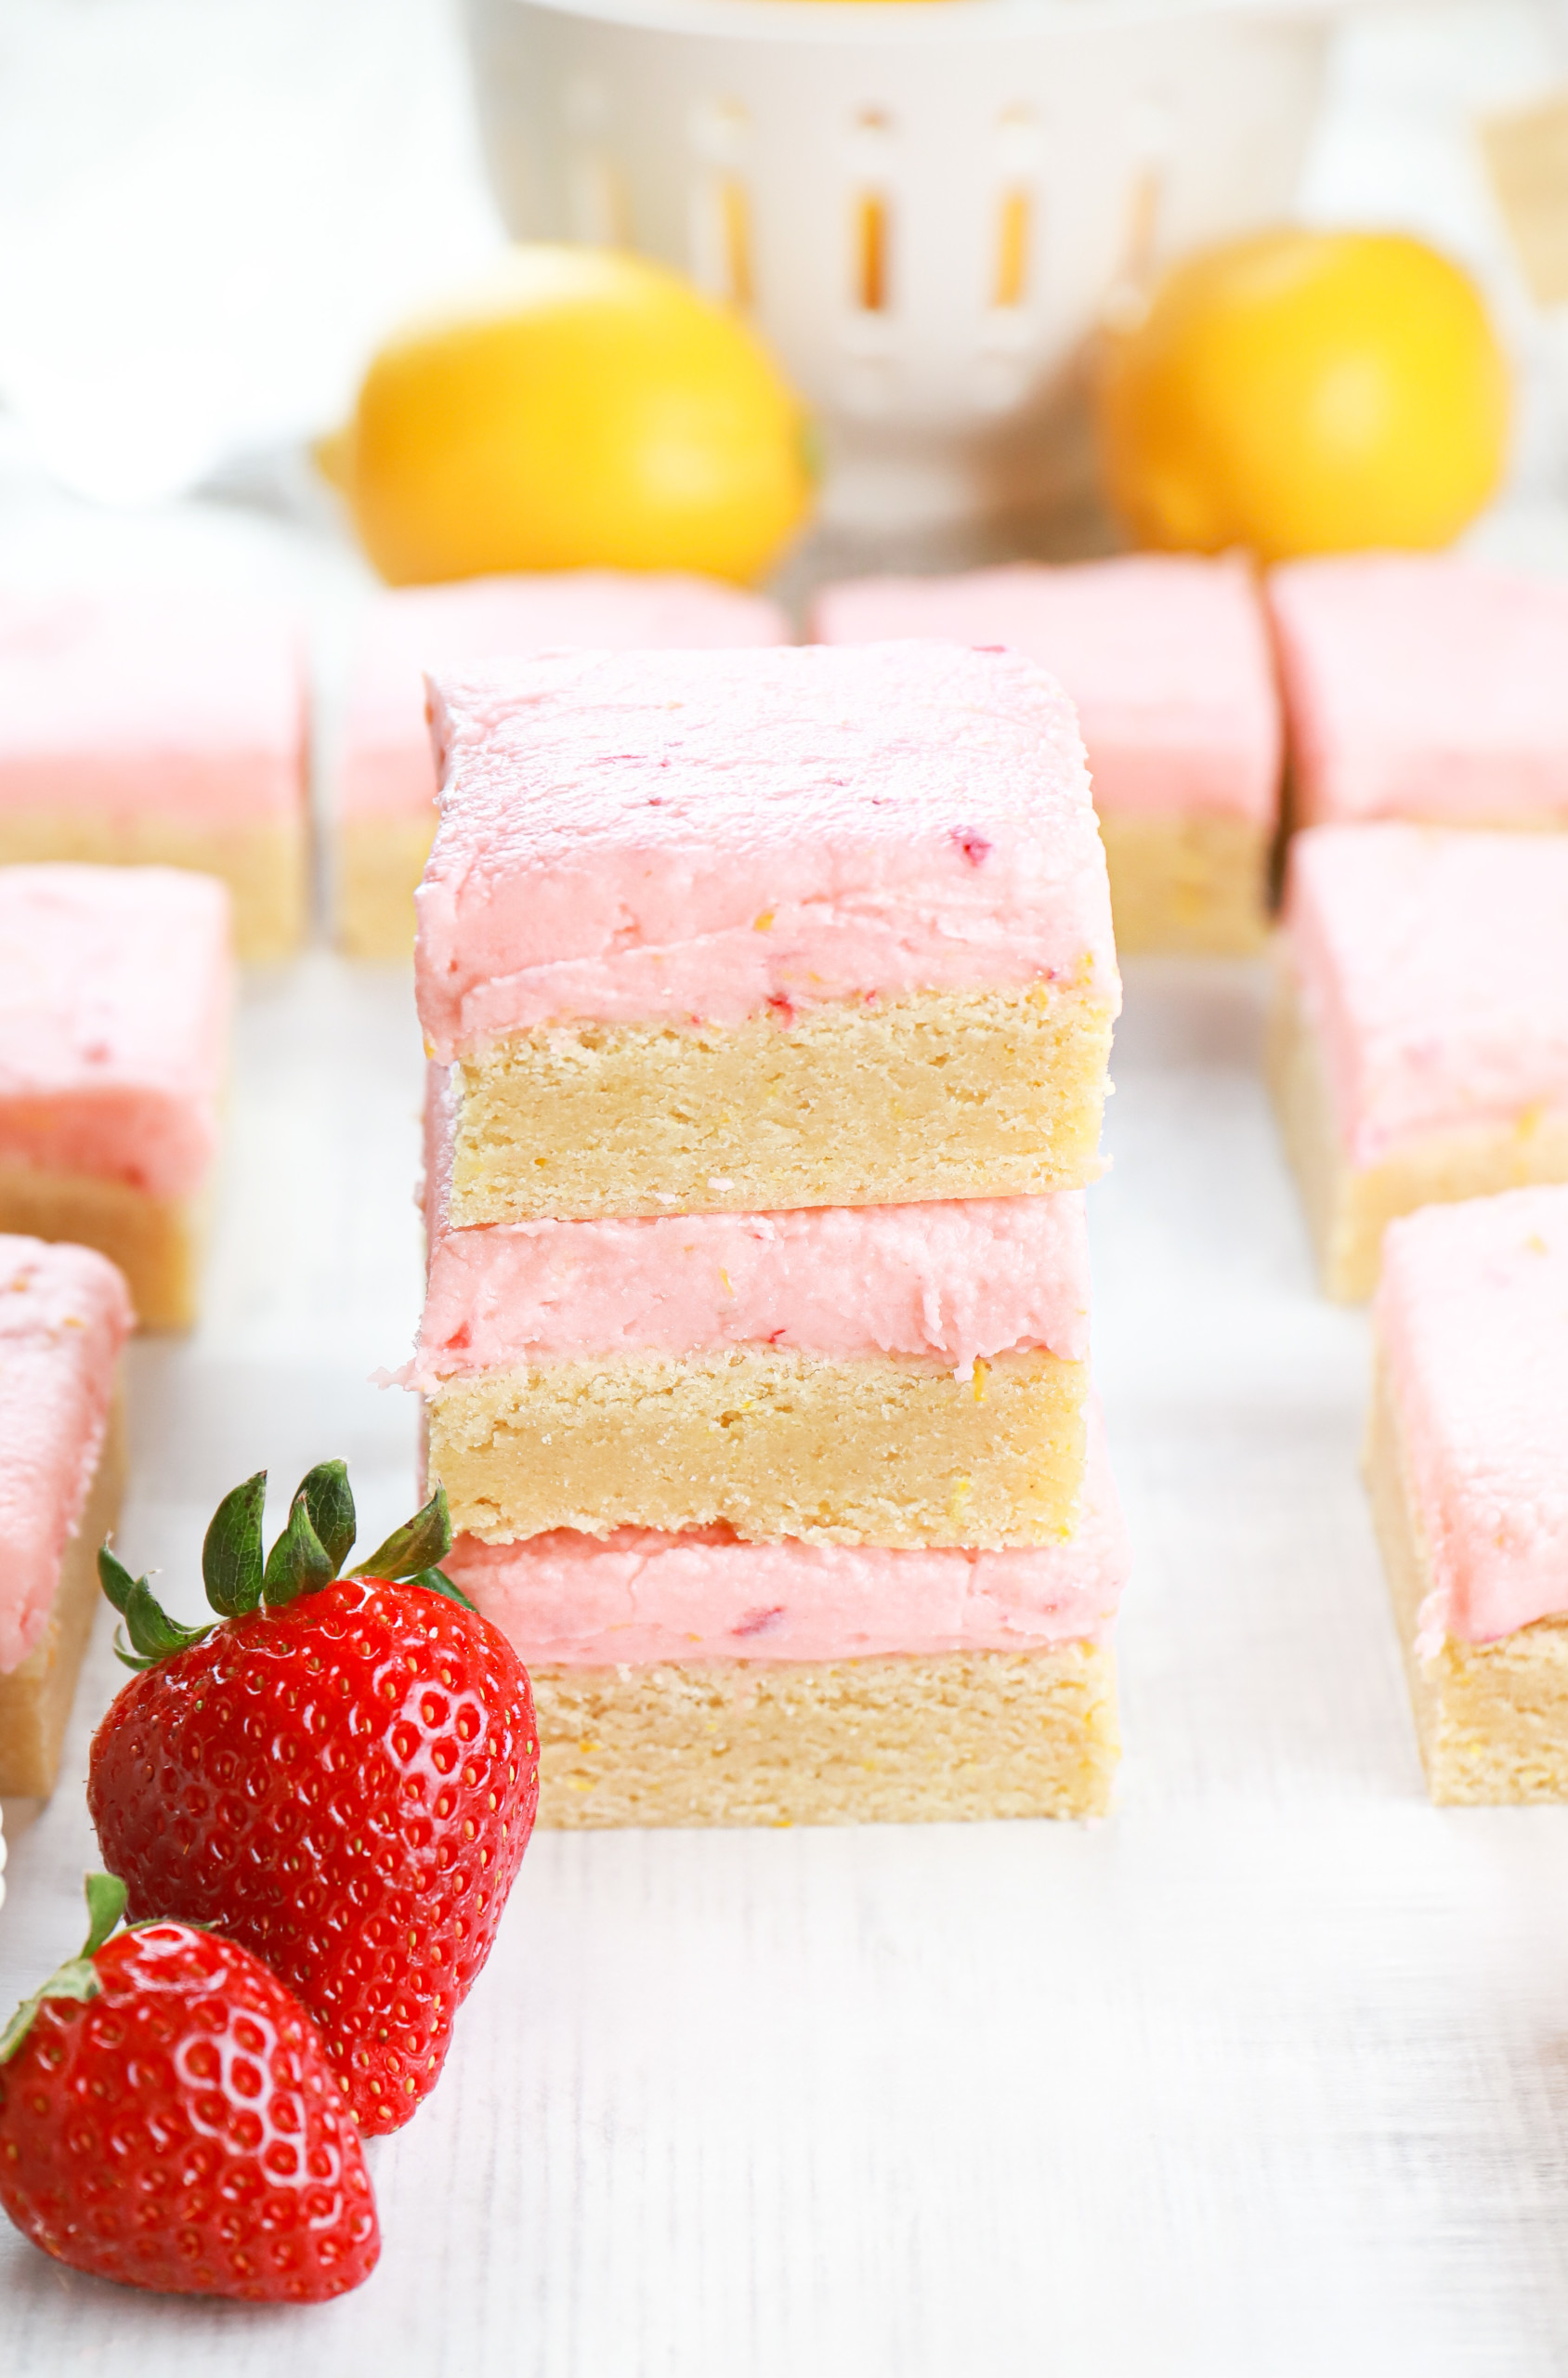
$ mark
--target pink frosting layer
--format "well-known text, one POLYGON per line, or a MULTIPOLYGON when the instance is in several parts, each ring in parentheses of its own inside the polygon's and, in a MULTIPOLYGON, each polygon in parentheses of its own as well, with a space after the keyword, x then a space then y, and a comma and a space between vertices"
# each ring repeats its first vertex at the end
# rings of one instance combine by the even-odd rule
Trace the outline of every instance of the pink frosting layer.
POLYGON ((216 1154, 232 985, 229 891, 213 879, 172 869, 46 865, 0 869, 0 1162, 116 1180, 158 1197, 188 1196, 203 1186, 216 1154))
POLYGON ((39 1641, 59 1580, 61 1558, 85 1501, 102 1445, 119 1353, 133 1322, 122 1274, 105 1258, 86 1248, 0 1235, 0 1673, 16 1668, 39 1641))
POLYGON ((1421 1613, 1421 1649, 1434 1650, 1444 1635, 1487 1642, 1548 1614, 1568 1614, 1568 1187, 1528 1188, 1470 1203, 1428 1208, 1389 1227, 1374 1320, 1431 1561, 1432 1590, 1421 1613))
POLYGON ((1514 1121, 1568 1108, 1568 837, 1457 831, 1389 824, 1311 829, 1292 843, 1285 914, 1286 945, 1305 1011, 1324 1051, 1342 1143, 1355 1165, 1375 1164, 1401 1143, 1427 1133, 1514 1121))
POLYGON ((348 699, 338 782, 340 815, 346 818, 417 816, 432 808, 438 780, 426 720, 425 673, 549 647, 585 646, 608 649, 772 646, 789 642, 788 623, 777 604, 714 581, 686 575, 585 570, 467 581, 435 586, 387 590, 374 598, 363 630, 348 699))
POLYGON ((93 813, 124 820, 161 815, 190 826, 216 827, 298 818, 305 802, 305 682, 303 643, 287 613, 247 598, 203 590, 198 594, 138 589, 115 594, 0 595, 0 808, 93 813))
POLYGON ((1502 822, 1568 812, 1568 583, 1511 574, 1453 555, 1376 555, 1296 562, 1272 573, 1269 593, 1286 693, 1300 813, 1313 822, 1392 817, 1502 822))
POLYGON ((445 1565, 479 1607, 506 1634, 526 1662, 587 1666, 727 1660, 769 1663, 986 1651, 1024 1652, 1103 1637, 1117 1610, 1131 1561, 1098 1413, 1091 1419, 1084 1510, 1075 1537, 1055 1547, 1002 1551, 919 1550, 735 1542, 712 1530, 686 1536, 626 1529, 601 1541, 563 1530, 511 1545, 491 1546, 460 1537, 445 1565))
POLYGON ((440 1069, 433 1068, 427 1139, 429 1275, 417 1353, 407 1381, 427 1391, 446 1378, 528 1362, 772 1344, 845 1360, 879 1354, 938 1355, 966 1378, 977 1357, 1042 1347, 1068 1360, 1086 1360, 1089 1349, 1089 1259, 1082 1194, 897 1206, 597 1221, 542 1221, 449 1231, 442 1220, 451 1117, 440 1069))
POLYGON ((1263 612, 1249 568, 1237 559, 1140 555, 1062 567, 1019 564, 947 578, 864 580, 829 587, 817 598, 813 625, 817 639, 837 646, 899 637, 940 637, 969 645, 1011 645, 1058 675, 1077 707, 1098 808, 1104 813, 1224 813, 1270 823, 1277 813, 1281 751, 1280 720, 1263 612))
POLYGON ((770 1008, 783 1026, 801 1006, 830 1000, 1033 983, 1091 968, 1108 997, 1117 988, 1104 866, 1073 712, 1058 685, 1022 657, 907 644, 837 650, 550 654, 449 674, 434 686, 437 743, 444 755, 441 823, 419 901, 417 978, 421 1017, 435 1053, 444 1060, 505 1032, 567 1019, 734 1023, 770 1008))

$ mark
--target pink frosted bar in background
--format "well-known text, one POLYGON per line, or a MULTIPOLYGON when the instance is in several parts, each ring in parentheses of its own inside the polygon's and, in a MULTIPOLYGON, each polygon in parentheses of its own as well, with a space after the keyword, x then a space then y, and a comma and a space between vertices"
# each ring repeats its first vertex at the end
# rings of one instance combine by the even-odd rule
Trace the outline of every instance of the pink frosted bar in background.
POLYGON ((303 644, 296 622, 283 608, 224 591, 178 592, 137 587, 107 594, 0 594, 0 810, 169 817, 183 825, 217 829, 270 822, 294 826, 304 816, 305 677, 303 644))
POLYGON ((442 1204, 451 1126, 440 1070, 433 1067, 427 1140, 429 1280, 412 1384, 429 1391, 440 1380, 493 1367, 559 1359, 774 1344, 844 1360, 887 1353, 944 1356, 966 1378, 977 1359, 1039 1347, 1071 1362, 1088 1359, 1090 1284, 1083 1193, 1032 1197, 598 1221, 541 1221, 447 1230, 442 1204))
POLYGON ((118 1357, 133 1322, 124 1281, 111 1261, 87 1248, 0 1235, 0 1675, 18 1667, 41 1640, 66 1545, 83 1510, 104 1443, 118 1357))
POLYGON ((986 1651, 1030 1652, 1105 1636, 1130 1572, 1130 1558, 1100 1418, 1091 1408, 1084 1510, 1073 1538, 1047 1548, 1002 1551, 908 1550, 726 1540, 717 1530, 679 1536, 627 1529, 602 1540, 561 1531, 511 1544, 489 1545, 460 1537, 444 1566, 529 1662, 595 1667, 668 1661, 809 1662, 986 1651))
POLYGON ((1306 1018, 1323 1049, 1342 1150, 1358 1167, 1377 1163, 1402 1143, 1430 1132, 1509 1121, 1536 1110, 1568 1112, 1568 841, 1392 825, 1314 828, 1291 844, 1282 944, 1306 1018))
POLYGON ((216 1156, 233 983, 228 891, 216 880, 171 869, 46 865, 0 869, 0 1163, 119 1182, 158 1199, 182 1199, 202 1189, 216 1156))
POLYGON ((444 761, 440 829, 419 896, 416 980, 421 1018, 434 1053, 444 1062, 501 1035, 564 1019, 730 1024, 833 1000, 1033 984, 1088 971, 1114 1000, 1117 976, 1104 866, 1073 709, 1055 681, 1023 657, 899 643, 839 650, 552 654, 450 673, 434 683, 435 733, 444 761))
POLYGON ((425 672, 462 662, 491 660, 540 647, 583 646, 604 648, 770 646, 789 642, 788 621, 769 599, 696 576, 583 570, 529 576, 500 577, 383 591, 373 598, 363 623, 348 694, 337 779, 339 813, 345 819, 422 814, 434 804, 438 785, 425 713, 425 672))
POLYGON ((1509 573, 1459 556, 1388 555, 1306 560, 1277 568, 1267 581, 1289 721, 1295 803, 1302 823, 1396 817, 1470 825, 1568 825, 1568 582, 1509 573))
POLYGON ((1430 1558, 1431 1589, 1421 1610, 1418 1650, 1431 1650, 1448 1634, 1472 1643, 1493 1641, 1542 1617, 1568 1614, 1568 1187, 1530 1187, 1461 1204, 1430 1207, 1389 1225, 1373 1314, 1422 1537, 1430 1558))
POLYGON ((1104 814, 1175 812, 1233 815, 1268 825, 1278 812, 1281 730, 1265 619, 1248 568, 1239 560, 1142 555, 1056 567, 1022 563, 945 578, 870 579, 831 585, 817 596, 812 631, 819 642, 842 646, 901 637, 941 637, 973 646, 1010 646, 1039 662, 1060 679, 1077 708, 1098 810, 1104 814))

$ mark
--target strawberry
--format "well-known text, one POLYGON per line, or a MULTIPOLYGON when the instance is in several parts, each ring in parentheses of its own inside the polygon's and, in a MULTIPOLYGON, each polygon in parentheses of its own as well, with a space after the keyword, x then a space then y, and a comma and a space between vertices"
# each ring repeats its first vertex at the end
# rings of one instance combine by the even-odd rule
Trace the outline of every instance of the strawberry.
POLYGON ((268 2301, 322 2302, 358 2286, 373 2269, 381 2250, 374 2201, 360 2146, 316 2028, 286 1988, 239 1943, 180 1923, 160 1923, 111 1936, 126 1900, 123 1883, 100 1874, 86 1878, 90 1927, 85 1949, 20 2008, 0 2042, 0 2203, 22 2233, 59 2260, 94 2275, 156 2291, 268 2301))
POLYGON ((262 1561, 263 1472, 234 1490, 218 1509, 203 1546, 203 1578, 219 1623, 197 1630, 177 1627, 105 1547, 98 1566, 106 1592, 124 1615, 137 1674, 113 1701, 93 1741, 87 1799, 106 1863, 126 1882, 133 1917, 171 1916, 215 1926, 255 1952, 296 1994, 320 2027, 355 2119, 372 2135, 399 2128, 434 2085, 449 2047, 454 2013, 484 1964, 531 1830, 538 1792, 537 1734, 529 1677, 508 1642, 434 1566, 451 1543, 444 1494, 395 1533, 359 1574, 337 1576, 355 1538, 354 1507, 342 1463, 323 1463, 301 1483, 284 1533, 262 1561))

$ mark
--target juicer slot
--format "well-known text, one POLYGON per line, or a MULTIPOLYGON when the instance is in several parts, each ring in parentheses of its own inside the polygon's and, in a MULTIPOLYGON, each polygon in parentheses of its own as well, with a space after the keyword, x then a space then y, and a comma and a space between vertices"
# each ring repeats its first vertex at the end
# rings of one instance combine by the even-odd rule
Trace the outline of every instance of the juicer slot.
POLYGON ((888 308, 888 210, 884 194, 869 190, 859 195, 856 215, 856 301, 860 311, 880 314, 888 308))
POLYGON ((1041 146, 1039 128, 1032 109, 1015 106, 1002 111, 996 125, 997 190, 990 304, 994 313, 1015 314, 1029 297, 1036 236, 1037 183, 1041 146))
POLYGON ((1148 93, 1130 112, 1128 122, 1129 171, 1120 256, 1102 307, 1104 318, 1114 324, 1130 325, 1142 317, 1155 275, 1162 233, 1176 128, 1171 106, 1161 93, 1148 93))
POLYGON ((853 189, 850 216, 850 294, 854 311, 862 318, 886 316, 892 307, 893 214, 891 194, 894 140, 892 122, 882 110, 862 109, 854 121, 850 144, 850 168, 853 189))
POLYGON ((751 129, 748 111, 738 100, 703 100, 692 109, 688 120, 688 140, 702 166, 690 190, 689 240, 692 276, 699 285, 724 302, 746 310, 753 301, 751 200, 742 171, 751 129))

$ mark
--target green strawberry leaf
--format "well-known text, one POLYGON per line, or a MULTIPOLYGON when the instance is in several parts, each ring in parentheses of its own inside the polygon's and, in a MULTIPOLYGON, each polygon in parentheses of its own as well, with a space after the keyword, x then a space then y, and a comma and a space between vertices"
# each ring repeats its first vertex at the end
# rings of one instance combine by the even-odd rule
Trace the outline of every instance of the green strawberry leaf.
POLYGON ((123 1614, 137 1584, 146 1581, 135 1579, 106 1543, 99 1549, 97 1558, 98 1571, 101 1587, 113 1607, 123 1614))
POLYGON ((89 1917, 89 1931, 81 1953, 83 1959, 92 1959, 115 1930, 124 1913, 128 1895, 127 1886, 118 1877, 102 1872, 85 1875, 85 1889, 89 1917))
POLYGON ((203 1549, 203 1574, 209 1603, 222 1617, 239 1616, 255 1610, 262 1598, 264 1568, 262 1523, 268 1473, 263 1470, 229 1492, 219 1504, 207 1530, 203 1549))
POLYGON ((394 1532, 369 1559, 358 1566, 358 1574, 397 1581, 415 1578, 438 1563, 451 1548, 452 1533, 445 1489, 440 1485, 421 1510, 394 1532))
POLYGON ((357 1524, 355 1506, 345 1462, 333 1459, 315 1466, 302 1482, 296 1493, 303 1496, 315 1534, 331 1561, 334 1577, 340 1572, 355 1542, 357 1524))
POLYGON ((116 1631, 114 1649, 122 1663, 134 1670, 149 1666, 202 1640, 214 1630, 211 1626, 189 1629, 168 1618, 154 1597, 147 1576, 133 1577, 106 1544, 100 1548, 97 1557, 99 1580, 107 1598, 124 1619, 132 1649, 125 1650, 120 1629, 116 1631))
POLYGON ((467 1610, 475 1611, 476 1607, 468 1597, 438 1567, 432 1567, 418 1573, 409 1581, 451 1601, 467 1610))
POLYGON ((127 1899, 126 1887, 119 1878, 100 1873, 85 1877, 90 1928, 82 1951, 55 1972, 32 1997, 22 2002, 0 2036, 0 2066, 4 2065, 21 2046, 42 2005, 48 1999, 65 1998, 87 2004, 102 1992, 93 1960, 118 1925, 127 1899))
POLYGON ((134 1651, 145 1660, 157 1661, 199 1643, 214 1631, 212 1624, 194 1628, 185 1627, 167 1616, 152 1593, 146 1576, 135 1580, 124 1610, 125 1629, 134 1651))
POLYGON ((332 1582, 336 1572, 312 1524, 304 1489, 294 1499, 287 1527, 276 1541, 266 1563, 263 1587, 264 1599, 269 1609, 286 1606, 303 1595, 318 1591, 332 1582))

